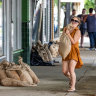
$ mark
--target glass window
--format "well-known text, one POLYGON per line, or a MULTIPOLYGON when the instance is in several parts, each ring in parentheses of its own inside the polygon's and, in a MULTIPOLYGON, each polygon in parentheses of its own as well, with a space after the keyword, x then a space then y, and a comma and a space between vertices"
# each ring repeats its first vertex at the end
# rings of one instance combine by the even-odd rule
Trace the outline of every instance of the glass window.
POLYGON ((21 49, 21 38, 22 40, 21 36, 22 38, 21 31, 21 0, 12 0, 12 20, 11 24, 12 30, 12 43, 13 51, 15 51, 19 49, 21 49))
POLYGON ((2 14, 3 16, 2 11, 2 7, 3 9, 2 4, 2 0, 0 0, 0 56, 4 55, 3 54, 3 33, 2 29, 3 25, 3 21, 2 14))

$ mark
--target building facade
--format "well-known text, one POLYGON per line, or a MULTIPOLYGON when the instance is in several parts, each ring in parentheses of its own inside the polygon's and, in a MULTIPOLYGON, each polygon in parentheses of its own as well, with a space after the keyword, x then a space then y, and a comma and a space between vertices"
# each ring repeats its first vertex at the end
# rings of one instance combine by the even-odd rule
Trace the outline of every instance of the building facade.
POLYGON ((4 59, 9 60, 7 61, 11 62, 13 61, 17 63, 18 59, 18 56, 22 56, 23 58, 26 63, 30 64, 30 51, 31 53, 32 44, 35 44, 39 39, 44 45, 44 43, 48 43, 50 40, 54 39, 54 4, 54 0, 0 0, 0 36, 0 61, 2 61, 4 59))

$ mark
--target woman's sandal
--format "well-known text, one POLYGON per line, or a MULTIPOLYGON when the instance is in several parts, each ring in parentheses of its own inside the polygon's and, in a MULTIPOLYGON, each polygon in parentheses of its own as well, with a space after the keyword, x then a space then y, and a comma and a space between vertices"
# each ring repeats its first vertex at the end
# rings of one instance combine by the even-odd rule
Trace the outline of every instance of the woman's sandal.
POLYGON ((74 89, 69 89, 68 92, 73 92, 77 90, 74 89))

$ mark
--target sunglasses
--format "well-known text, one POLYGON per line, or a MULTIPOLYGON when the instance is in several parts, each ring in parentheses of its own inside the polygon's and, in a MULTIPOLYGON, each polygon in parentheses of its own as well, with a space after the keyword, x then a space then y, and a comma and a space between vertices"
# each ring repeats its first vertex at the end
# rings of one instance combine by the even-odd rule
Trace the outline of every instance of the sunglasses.
POLYGON ((79 21, 77 20, 71 19, 72 22, 79 23, 79 21))

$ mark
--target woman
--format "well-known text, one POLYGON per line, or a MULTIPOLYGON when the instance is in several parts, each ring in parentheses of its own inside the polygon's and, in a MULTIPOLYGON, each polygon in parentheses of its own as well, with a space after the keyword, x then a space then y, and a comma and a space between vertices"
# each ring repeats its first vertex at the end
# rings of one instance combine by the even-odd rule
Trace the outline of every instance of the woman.
POLYGON ((83 64, 83 63, 80 57, 79 48, 79 40, 81 36, 81 34, 79 33, 81 33, 79 29, 78 28, 79 24, 80 26, 80 19, 77 17, 73 17, 71 20, 72 26, 72 30, 69 31, 65 26, 64 31, 64 33, 65 31, 68 36, 71 42, 71 50, 67 57, 64 59, 62 59, 63 67, 62 65, 62 70, 65 76, 67 76, 69 78, 70 82, 69 85, 70 83, 70 89, 67 91, 75 91, 76 76, 75 72, 75 68, 80 68, 83 64))

